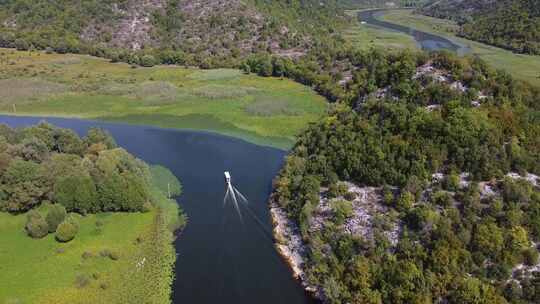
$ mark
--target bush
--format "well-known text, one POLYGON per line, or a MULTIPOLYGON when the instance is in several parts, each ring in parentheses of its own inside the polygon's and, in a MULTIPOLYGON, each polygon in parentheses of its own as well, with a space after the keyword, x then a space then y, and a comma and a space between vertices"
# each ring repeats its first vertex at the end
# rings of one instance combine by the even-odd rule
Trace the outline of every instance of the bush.
POLYGON ((78 233, 79 227, 77 223, 76 223, 74 219, 68 217, 57 227, 55 238, 56 236, 57 241, 62 242, 68 242, 75 238, 76 234, 78 233))
POLYGON ((100 251, 100 255, 103 257, 107 257, 115 261, 119 259, 119 255, 115 252, 112 251, 108 249, 103 249, 105 250, 100 251))
POLYGON ((48 232, 51 233, 55 232, 59 224, 63 222, 66 217, 67 213, 65 208, 64 207, 64 206, 57 204, 53 204, 50 208, 48 213, 46 217, 46 221, 48 225, 48 232))
POLYGON ((90 279, 88 275, 83 274, 76 276, 75 284, 77 288, 83 288, 89 285, 90 283, 90 279))
POLYGON ((353 192, 347 192, 346 194, 345 192, 344 198, 349 201, 352 201, 356 199, 357 198, 357 194, 353 192))
POLYGON ((353 215, 353 210, 352 203, 348 201, 344 200, 338 200, 334 202, 333 201, 332 208, 334 212, 334 217, 335 223, 339 225, 343 224, 345 220, 353 215))
POLYGON ((400 196, 396 203, 396 208, 399 210, 404 211, 408 210, 412 208, 414 203, 415 203, 415 199, 413 194, 407 191, 404 191, 400 196))
POLYGON ((535 248, 529 248, 525 250, 524 249, 523 255, 524 259, 524 263, 529 266, 533 266, 539 263, 539 255, 540 255, 537 249, 535 248))
POLYGON ((143 57, 142 55, 140 62, 141 66, 146 67, 151 67, 155 65, 156 64, 156 60, 154 56, 150 55, 144 55, 143 57))
POLYGON ((433 203, 439 206, 445 207, 446 208, 451 206, 452 202, 452 197, 448 192, 442 191, 438 191, 434 193, 433 193, 431 198, 433 203))
POLYGON ((27 215, 27 222, 25 226, 25 229, 28 235, 33 238, 41 238, 45 237, 48 233, 48 225, 45 219, 35 210, 30 210, 27 215))

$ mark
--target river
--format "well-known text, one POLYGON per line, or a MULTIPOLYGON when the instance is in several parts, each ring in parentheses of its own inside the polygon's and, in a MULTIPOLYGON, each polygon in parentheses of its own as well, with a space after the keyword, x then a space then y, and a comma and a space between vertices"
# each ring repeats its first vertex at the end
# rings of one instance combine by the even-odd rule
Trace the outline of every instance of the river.
POLYGON ((313 303, 312 299, 306 295, 299 282, 293 279, 289 268, 276 251, 273 245, 267 200, 271 191, 271 182, 283 163, 285 151, 256 145, 237 139, 206 132, 173 130, 150 127, 72 119, 0 116, 0 122, 15 127, 27 126, 45 120, 59 127, 72 129, 83 136, 90 127, 99 127, 109 131, 121 147, 150 164, 158 164, 169 168, 180 180, 183 186, 183 192, 178 201, 189 217, 188 225, 176 241, 177 261, 175 268, 176 278, 173 287, 173 303, 183 304, 228 303, 250 304, 255 303, 269 304, 282 303, 292 304, 313 303), (242 208, 243 222, 229 204, 223 207, 225 188, 223 173, 226 169, 231 172, 233 184, 249 199, 249 210, 242 208))
POLYGON ((447 38, 429 33, 416 30, 412 28, 384 21, 379 18, 386 12, 391 10, 385 9, 376 9, 374 10, 370 10, 360 11, 358 14, 359 21, 368 23, 367 24, 388 30, 403 33, 413 37, 421 49, 428 51, 447 50, 454 52, 461 56, 466 54, 472 51, 468 47, 452 41, 447 38))

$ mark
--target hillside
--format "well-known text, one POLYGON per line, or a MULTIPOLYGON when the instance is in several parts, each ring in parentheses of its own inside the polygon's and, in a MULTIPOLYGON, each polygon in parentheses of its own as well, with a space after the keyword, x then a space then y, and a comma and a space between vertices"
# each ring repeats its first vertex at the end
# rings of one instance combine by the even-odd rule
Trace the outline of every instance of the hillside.
POLYGON ((136 64, 149 65, 160 63, 169 63, 204 66, 231 66, 238 58, 250 53, 263 52, 293 57, 303 54, 319 37, 330 33, 339 21, 333 1, 321 1, 207 0, 123 0, 107 1, 103 0, 81 1, 48 1, 2 0, 0 7, 0 47, 16 47, 22 50, 32 48, 44 49, 49 48, 61 53, 83 53, 107 57, 136 64))
POLYGON ((425 15, 437 18, 446 19, 451 19, 462 23, 471 20, 471 16, 475 14, 483 11, 491 7, 496 3, 502 0, 432 0, 427 2, 424 6, 418 9, 417 11, 425 15))
POLYGON ((352 79, 346 82, 339 98, 351 106, 340 105, 301 136, 275 181, 271 205, 278 249, 289 261, 306 288, 327 303, 525 303, 536 303, 540 300, 539 259, 540 224, 539 143, 540 92, 500 71, 496 71, 477 59, 457 58, 447 54, 413 54, 406 52, 391 54, 372 51, 351 54, 352 79))
POLYGON ((480 1, 456 0, 447 0, 445 1, 437 1, 422 8, 419 12, 426 15, 439 18, 447 18, 455 20, 462 24, 461 29, 459 34, 465 38, 478 41, 514 51, 518 53, 535 54, 540 54, 540 7, 537 1, 531 0, 484 0, 480 1))

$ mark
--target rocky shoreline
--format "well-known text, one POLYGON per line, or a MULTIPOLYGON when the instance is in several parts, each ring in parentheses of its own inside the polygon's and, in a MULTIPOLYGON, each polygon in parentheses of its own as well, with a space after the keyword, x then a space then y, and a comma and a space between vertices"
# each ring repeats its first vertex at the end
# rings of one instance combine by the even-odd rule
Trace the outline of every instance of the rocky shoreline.
POLYGON ((288 218, 286 211, 275 202, 271 200, 270 205, 270 212, 273 228, 273 235, 275 242, 275 246, 278 252, 281 256, 288 264, 292 271, 294 278, 300 281, 304 289, 314 297, 320 300, 323 300, 323 292, 320 287, 309 284, 306 273, 304 271, 303 265, 305 261, 307 247, 303 241, 298 226, 288 218))

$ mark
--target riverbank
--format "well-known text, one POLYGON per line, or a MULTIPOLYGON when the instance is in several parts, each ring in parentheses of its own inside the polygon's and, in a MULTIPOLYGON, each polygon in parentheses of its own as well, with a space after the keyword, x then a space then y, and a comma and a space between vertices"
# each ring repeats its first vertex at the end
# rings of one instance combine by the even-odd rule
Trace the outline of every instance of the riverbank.
POLYGON ((323 295, 323 291, 319 286, 311 285, 304 270, 304 265, 306 257, 307 246, 303 241, 298 226, 293 221, 289 219, 286 211, 274 202, 270 202, 270 214, 273 227, 273 235, 275 242, 275 246, 279 254, 287 263, 292 271, 293 277, 299 281, 307 292, 318 299, 322 299, 323 295))
POLYGON ((421 15, 415 14, 411 10, 397 9, 388 11, 380 17, 381 20, 437 35, 440 35, 458 43, 468 46, 471 50, 471 55, 478 56, 495 68, 505 70, 511 74, 517 79, 526 81, 536 86, 540 87, 540 56, 533 56, 520 54, 516 54, 506 50, 462 38, 456 35, 458 26, 454 21, 439 19, 421 15))
POLYGON ((68 117, 151 125, 160 127, 209 131, 241 138, 257 144, 287 149, 293 144, 296 136, 311 122, 316 120, 326 111, 327 102, 310 88, 286 79, 261 77, 245 74, 238 70, 227 69, 205 70, 172 66, 158 66, 149 68, 133 67, 123 63, 111 63, 106 60, 89 56, 68 54, 48 54, 44 52, 23 52, 10 49, 0 49, 0 113, 12 115, 23 115, 68 117))
MULTIPOLYGON (((379 48, 401 49, 406 48, 416 48, 417 44, 414 39, 414 38, 409 35, 397 32, 385 30, 366 23, 354 22, 343 32, 344 38, 351 42, 354 46, 362 49, 379 48)), ((363 10, 350 10, 345 13, 352 19, 356 21, 358 20, 358 13, 363 10)))

